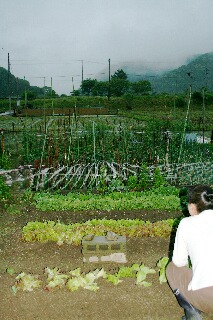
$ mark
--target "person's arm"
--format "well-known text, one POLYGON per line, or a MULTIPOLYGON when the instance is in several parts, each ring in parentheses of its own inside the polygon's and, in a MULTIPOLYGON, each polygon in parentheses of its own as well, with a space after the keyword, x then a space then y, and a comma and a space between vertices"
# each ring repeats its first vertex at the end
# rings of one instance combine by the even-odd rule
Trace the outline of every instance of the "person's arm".
POLYGON ((176 234, 174 247, 172 260, 174 264, 178 267, 182 267, 188 265, 188 252, 186 244, 183 237, 184 233, 184 218, 180 223, 177 230, 176 234))

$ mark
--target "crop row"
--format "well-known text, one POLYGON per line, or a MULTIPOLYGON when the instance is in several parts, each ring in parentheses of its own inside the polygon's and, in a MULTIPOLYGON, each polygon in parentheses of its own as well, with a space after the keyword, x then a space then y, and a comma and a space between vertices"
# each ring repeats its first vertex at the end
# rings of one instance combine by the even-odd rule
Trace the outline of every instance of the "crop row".
MULTIPOLYGON (((126 278, 131 278, 135 279, 135 284, 141 286, 148 287, 152 285, 152 283, 146 281, 147 275, 157 273, 155 269, 150 268, 142 264, 136 263, 130 266, 122 266, 118 268, 118 272, 114 273, 114 274, 106 272, 104 268, 100 269, 96 269, 87 273, 83 273, 79 267, 66 273, 62 272, 59 268, 56 267, 52 269, 46 267, 44 271, 46 277, 45 281, 42 281, 40 276, 31 274, 27 274, 24 272, 22 272, 16 276, 16 280, 15 284, 10 288, 15 295, 19 290, 30 292, 37 288, 41 288, 43 283, 44 283, 43 289, 46 291, 50 291, 56 289, 60 289, 66 287, 69 291, 73 292, 81 288, 86 289, 92 291, 97 291, 99 288, 97 281, 101 278, 116 285, 122 282, 126 278)), ((160 284, 166 282, 166 277, 165 270, 169 259, 167 257, 163 257, 157 262, 156 267, 158 268, 158 272, 160 284)), ((12 275, 15 273, 14 269, 10 267, 6 270, 8 274, 12 275)))
POLYGON ((64 243, 79 245, 81 242, 84 236, 91 234, 98 236, 105 235, 109 231, 113 232, 120 235, 124 235, 128 237, 169 237, 175 230, 181 218, 177 218, 175 219, 169 219, 152 223, 149 221, 144 221, 137 219, 133 220, 129 219, 113 220, 114 219, 106 220, 107 219, 99 220, 94 219, 83 223, 78 223, 65 225, 63 223, 51 221, 41 222, 37 221, 29 222, 22 228, 22 237, 24 241, 29 242, 37 241, 42 242, 53 241, 60 245, 64 243))
MULTIPOLYGON (((54 118, 49 118, 44 131, 36 127, 36 123, 30 123, 28 118, 26 125, 22 124, 22 132, 5 133, 4 142, 0 148, 0 156, 4 150, 4 155, 8 157, 8 162, 10 161, 13 166, 24 164, 31 164, 57 167, 61 165, 69 166, 76 163, 88 163, 96 161, 105 161, 121 163, 139 164, 144 163, 149 165, 156 164, 173 163, 179 161, 179 163, 194 163, 200 161, 211 161, 212 157, 212 145, 208 144, 199 144, 195 142, 182 140, 183 129, 184 127, 183 123, 177 124, 172 124, 168 121, 148 121, 144 127, 144 122, 131 121, 127 122, 123 120, 115 119, 114 123, 106 118, 103 122, 98 119, 94 121, 77 120, 70 123, 61 121, 54 118), (180 146, 182 143, 181 154, 180 153, 180 146)), ((0 167, 3 167, 4 163, 0 163, 0 167)))
POLYGON ((155 188, 142 192, 138 191, 130 192, 118 192, 116 191, 104 194, 80 193, 69 192, 66 196, 58 193, 52 194, 48 192, 42 192, 34 194, 34 202, 38 210, 47 211, 63 211, 67 210, 76 211, 94 211, 103 210, 107 211, 118 210, 150 209, 171 210, 180 210, 180 203, 178 195, 179 191, 176 187, 166 187, 155 188))

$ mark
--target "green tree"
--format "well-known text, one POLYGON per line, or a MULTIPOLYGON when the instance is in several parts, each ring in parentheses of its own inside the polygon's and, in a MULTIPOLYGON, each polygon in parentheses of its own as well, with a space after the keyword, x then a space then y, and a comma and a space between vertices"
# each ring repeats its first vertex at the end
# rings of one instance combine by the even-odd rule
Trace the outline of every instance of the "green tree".
MULTIPOLYGON (((32 91, 26 91, 27 96, 27 100, 33 101, 32 100, 36 99, 36 93, 32 91)), ((24 101, 25 97, 25 93, 22 93, 21 99, 23 99, 24 101)))
POLYGON ((114 75, 111 76, 111 79, 116 79, 127 80, 127 75, 122 69, 118 69, 114 74, 114 75))
POLYGON ((134 98, 133 94, 129 93, 125 94, 124 96, 126 104, 126 108, 127 110, 131 110, 132 108, 132 103, 134 98))
POLYGON ((81 91, 79 90, 75 90, 71 92, 71 95, 76 96, 80 96, 81 95, 81 91))
POLYGON ((178 96, 177 98, 176 96, 175 102, 175 106, 178 108, 185 108, 183 107, 187 104, 186 103, 183 97, 182 96, 178 96))
POLYGON ((196 91, 192 93, 192 99, 195 103, 200 104, 203 102, 203 94, 201 92, 197 91, 196 91))
POLYGON ((137 95, 143 95, 147 94, 152 90, 151 85, 151 83, 147 80, 142 80, 135 82, 131 83, 131 88, 134 94, 135 93, 137 95))
POLYGON ((112 96, 116 96, 119 97, 128 92, 128 90, 130 86, 130 82, 128 80, 117 78, 112 78, 112 79, 110 83, 110 91, 112 96))
POLYGON ((36 94, 36 98, 43 98, 44 94, 44 88, 42 88, 35 86, 31 86, 30 88, 30 92, 31 91, 36 94))
POLYGON ((94 79, 89 78, 89 79, 84 80, 81 85, 80 88, 81 86, 81 90, 84 95, 88 96, 92 94, 92 91, 94 87, 97 82, 97 81, 98 80, 94 79))
POLYGON ((92 90, 92 94, 95 96, 106 96, 108 95, 109 87, 109 82, 107 81, 103 82, 105 81, 96 81, 96 82, 92 90))

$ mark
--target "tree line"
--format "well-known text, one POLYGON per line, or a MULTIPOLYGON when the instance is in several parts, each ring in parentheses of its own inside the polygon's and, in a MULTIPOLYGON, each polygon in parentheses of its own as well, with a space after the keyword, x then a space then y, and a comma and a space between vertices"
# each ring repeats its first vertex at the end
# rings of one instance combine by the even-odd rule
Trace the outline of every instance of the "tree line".
POLYGON ((147 95, 152 91, 151 84, 148 80, 142 80, 135 82, 131 82, 129 81, 126 73, 122 69, 118 69, 111 77, 109 81, 98 81, 97 79, 93 79, 89 78, 85 80, 83 80, 79 90, 74 90, 71 94, 75 96, 85 95, 86 96, 109 96, 120 97, 126 94, 131 94, 140 96, 141 95, 147 95))

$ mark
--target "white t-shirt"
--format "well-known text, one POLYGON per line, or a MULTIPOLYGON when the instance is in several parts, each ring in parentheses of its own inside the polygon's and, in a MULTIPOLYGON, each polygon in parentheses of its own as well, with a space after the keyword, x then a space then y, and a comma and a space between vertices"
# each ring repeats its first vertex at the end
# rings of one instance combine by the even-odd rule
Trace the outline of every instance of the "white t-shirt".
POLYGON ((189 255, 192 264, 192 268, 193 276, 191 281, 188 286, 188 290, 195 290, 211 286, 213 286, 213 210, 205 210, 199 214, 194 216, 187 217, 182 219, 178 227, 176 235, 174 248, 172 262, 178 267, 180 267, 188 265, 188 257, 189 255))

